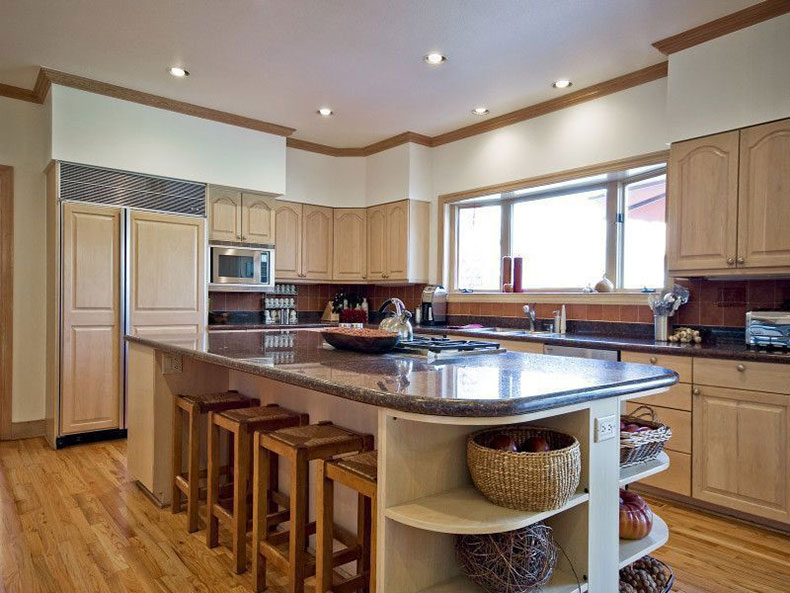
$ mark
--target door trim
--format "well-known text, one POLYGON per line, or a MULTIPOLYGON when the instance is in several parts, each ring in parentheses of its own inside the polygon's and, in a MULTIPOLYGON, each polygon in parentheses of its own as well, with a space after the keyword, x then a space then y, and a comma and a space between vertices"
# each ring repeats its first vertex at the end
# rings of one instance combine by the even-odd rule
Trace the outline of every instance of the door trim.
POLYGON ((0 440, 12 439, 12 395, 13 331, 13 168, 0 164, 0 440))

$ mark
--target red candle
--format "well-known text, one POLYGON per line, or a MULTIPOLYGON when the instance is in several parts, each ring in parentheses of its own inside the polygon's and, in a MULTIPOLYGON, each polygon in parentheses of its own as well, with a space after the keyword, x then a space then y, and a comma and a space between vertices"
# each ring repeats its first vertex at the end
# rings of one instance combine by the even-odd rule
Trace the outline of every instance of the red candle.
POLYGON ((504 256, 502 259, 502 271, 501 290, 506 293, 505 286, 513 283, 513 258, 509 256, 504 256))
POLYGON ((519 293, 522 292, 522 284, 523 262, 523 258, 519 256, 513 258, 513 292, 519 293))

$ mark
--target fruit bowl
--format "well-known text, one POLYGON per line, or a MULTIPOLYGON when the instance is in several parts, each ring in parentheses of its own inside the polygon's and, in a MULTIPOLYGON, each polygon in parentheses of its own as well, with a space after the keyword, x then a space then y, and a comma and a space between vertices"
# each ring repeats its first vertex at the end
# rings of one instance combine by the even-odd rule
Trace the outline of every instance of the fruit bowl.
POLYGON ((322 339, 335 348, 344 350, 368 353, 384 353, 392 350, 399 342, 399 334, 379 329, 338 328, 334 328, 321 331, 322 339))

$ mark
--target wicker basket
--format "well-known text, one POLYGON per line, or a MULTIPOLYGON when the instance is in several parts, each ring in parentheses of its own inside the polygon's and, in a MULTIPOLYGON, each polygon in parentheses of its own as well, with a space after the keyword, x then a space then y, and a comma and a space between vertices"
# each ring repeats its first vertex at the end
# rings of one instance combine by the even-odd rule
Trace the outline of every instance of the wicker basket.
POLYGON ((494 504, 512 509, 528 511, 544 511, 562 507, 571 497, 579 485, 581 466, 580 445, 575 437, 549 429, 520 425, 484 429, 470 435, 467 442, 467 462, 472 479, 478 490, 494 504), (544 437, 551 446, 551 451, 534 453, 528 452, 515 452, 493 449, 488 446, 494 437, 500 434, 505 434, 511 437, 519 447, 530 437, 544 437))
POLYGON ((669 427, 657 421, 655 411, 648 406, 640 406, 629 415, 621 415, 621 421, 627 423, 636 423, 650 427, 650 430, 637 433, 632 433, 620 431, 620 467, 626 467, 655 459, 663 450, 666 443, 672 436, 672 432, 669 427))
POLYGON ((663 579, 666 583, 662 589, 662 593, 671 593, 675 578, 673 570, 668 565, 654 557, 650 556, 645 556, 645 557, 620 570, 621 591, 623 586, 623 575, 633 568, 638 568, 645 562, 654 563, 659 569, 663 575, 663 579))

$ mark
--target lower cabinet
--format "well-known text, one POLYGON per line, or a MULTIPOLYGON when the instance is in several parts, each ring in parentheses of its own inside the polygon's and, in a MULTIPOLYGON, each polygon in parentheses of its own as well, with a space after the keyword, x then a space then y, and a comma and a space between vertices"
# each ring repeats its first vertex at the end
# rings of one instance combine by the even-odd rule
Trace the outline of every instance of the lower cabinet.
POLYGON ((790 396, 778 394, 717 387, 700 386, 695 396, 693 417, 694 427, 693 494, 694 498, 758 516, 786 523, 790 521, 790 439, 788 435, 788 425, 790 421, 790 396))

